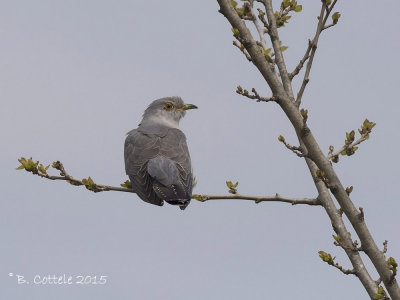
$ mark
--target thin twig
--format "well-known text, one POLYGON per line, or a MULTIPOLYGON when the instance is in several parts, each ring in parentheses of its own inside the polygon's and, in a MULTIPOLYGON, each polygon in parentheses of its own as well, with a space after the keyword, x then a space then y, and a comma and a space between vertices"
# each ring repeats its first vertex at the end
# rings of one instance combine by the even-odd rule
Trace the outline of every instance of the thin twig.
POLYGON ((257 8, 257 9, 259 13, 258 17, 261 22, 263 23, 264 27, 264 33, 268 33, 269 31, 269 26, 266 20, 265 19, 265 12, 264 12, 259 8, 257 8))
POLYGON ((341 147, 338 151, 334 152, 330 152, 327 157, 328 159, 332 159, 334 157, 339 156, 342 152, 352 148, 357 145, 365 141, 369 138, 369 136, 368 134, 364 134, 360 136, 360 138, 348 145, 345 145, 341 147))
POLYGON ((303 67, 305 62, 310 58, 310 54, 312 47, 313 44, 312 44, 311 40, 308 40, 308 47, 303 57, 300 61, 298 65, 296 67, 294 71, 289 74, 290 81, 291 80, 300 72, 300 71, 303 67))
POLYGON ((255 88, 252 88, 251 92, 252 90, 253 95, 250 95, 248 91, 240 86, 238 86, 236 92, 237 93, 241 95, 250 99, 256 100, 256 102, 265 102, 276 101, 276 98, 272 96, 273 97, 263 97, 259 95, 255 88))
POLYGON ((133 189, 126 187, 117 187, 106 185, 100 184, 96 184, 90 177, 82 179, 77 179, 70 175, 65 169, 63 165, 60 161, 53 162, 52 167, 60 172, 60 176, 49 175, 47 172, 49 166, 45 168, 38 162, 35 163, 30 157, 30 159, 20 158, 19 161, 22 165, 16 169, 24 169, 29 172, 40 177, 45 178, 51 180, 61 180, 66 181, 72 185, 79 186, 85 186, 89 190, 94 192, 113 191, 125 192, 136 193, 133 189))
POLYGON ((252 17, 251 21, 252 21, 258 33, 260 40, 262 46, 264 50, 267 50, 267 45, 265 37, 265 32, 264 28, 262 28, 258 22, 257 18, 254 11, 254 5, 253 7, 254 1, 255 0, 249 0, 249 6, 252 17))
POLYGON ((252 60, 249 54, 242 44, 238 45, 240 44, 236 41, 233 41, 233 45, 237 47, 245 56, 247 60, 251 62, 252 60))
POLYGON ((296 102, 295 102, 297 107, 300 107, 302 97, 305 89, 309 81, 309 77, 318 42, 320 34, 324 29, 327 20, 331 12, 337 1, 338 0, 334 0, 332 4, 328 7, 325 1, 322 1, 321 9, 316 32, 314 37, 311 42, 309 40, 306 52, 303 58, 295 69, 290 75, 291 80, 296 75, 297 75, 303 66, 305 61, 308 60, 305 73, 303 79, 302 84, 297 95, 296 102))
POLYGON ((285 138, 283 136, 279 136, 278 140, 284 144, 286 148, 290 150, 299 157, 307 157, 307 152, 300 146, 293 146, 286 142, 285 138))
POLYGON ((271 40, 275 55, 275 61, 278 68, 279 72, 282 82, 284 88, 289 97, 294 101, 292 88, 291 83, 282 52, 281 47, 281 43, 277 29, 276 18, 273 12, 272 0, 264 0, 264 4, 266 9, 266 15, 268 20, 269 26, 269 35, 271 40))
POLYGON ((274 196, 254 196, 237 194, 221 195, 208 195, 196 194, 191 197, 197 200, 203 202, 211 200, 248 200, 256 202, 254 203, 267 202, 282 202, 289 203, 293 205, 301 204, 305 204, 315 206, 321 205, 319 198, 291 198, 283 197, 278 194, 274 196))
POLYGON ((331 27, 337 25, 335 23, 331 23, 331 24, 324 26, 324 29, 323 27, 322 31, 327 29, 331 27))
POLYGON ((349 270, 351 269, 345 269, 340 265, 338 263, 335 263, 331 265, 333 266, 339 270, 344 274, 347 275, 351 274, 356 275, 356 271, 353 269, 349 270))

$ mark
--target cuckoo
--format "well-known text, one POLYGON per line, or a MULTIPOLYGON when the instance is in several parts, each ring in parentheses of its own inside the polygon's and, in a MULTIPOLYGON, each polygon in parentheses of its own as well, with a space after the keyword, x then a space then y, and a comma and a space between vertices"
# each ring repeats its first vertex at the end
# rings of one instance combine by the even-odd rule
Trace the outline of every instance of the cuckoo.
POLYGON ((173 205, 178 205, 182 210, 186 208, 190 201, 195 180, 193 174, 190 157, 184 133, 179 128, 179 122, 185 114, 186 110, 198 108, 192 104, 185 104, 180 97, 167 97, 153 101, 144 112, 142 120, 138 127, 128 132, 125 142, 124 149, 124 154, 126 174, 129 176, 133 189, 142 200, 149 203, 161 206, 166 202, 173 205))

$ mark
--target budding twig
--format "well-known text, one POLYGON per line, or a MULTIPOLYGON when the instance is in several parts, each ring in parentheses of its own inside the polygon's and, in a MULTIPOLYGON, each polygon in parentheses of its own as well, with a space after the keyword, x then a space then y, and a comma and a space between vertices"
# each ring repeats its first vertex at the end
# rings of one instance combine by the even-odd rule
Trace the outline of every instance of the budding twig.
POLYGON ((255 89, 256 88, 252 88, 251 92, 252 90, 253 95, 250 95, 248 91, 249 90, 244 89, 240 86, 238 86, 236 92, 236 93, 241 95, 250 99, 256 100, 256 102, 265 102, 276 101, 276 99, 274 96, 270 97, 261 97, 255 89))
POLYGON ((293 205, 304 204, 312 206, 318 206, 322 204, 318 198, 293 198, 283 197, 278 194, 274 196, 254 196, 237 194, 221 195, 205 195, 196 194, 191 197, 201 202, 212 200, 248 200, 253 201, 257 204, 261 202, 282 202, 289 203, 293 205))
POLYGON ((307 154, 305 150, 300 146, 293 146, 286 142, 285 138, 281 135, 278 138, 278 140, 284 144, 286 148, 290 150, 294 153, 299 157, 307 157, 307 154))

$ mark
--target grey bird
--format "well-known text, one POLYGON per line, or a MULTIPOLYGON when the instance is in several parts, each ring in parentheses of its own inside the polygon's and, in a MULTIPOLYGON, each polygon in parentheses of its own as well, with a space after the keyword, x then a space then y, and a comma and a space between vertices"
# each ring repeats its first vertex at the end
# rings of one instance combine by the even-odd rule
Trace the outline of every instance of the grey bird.
POLYGON ((166 202, 173 205, 178 205, 183 211, 190 202, 194 180, 190 157, 184 133, 179 128, 179 121, 185 114, 186 110, 191 109, 196 109, 197 106, 190 104, 185 104, 180 97, 167 97, 153 101, 144 112, 142 120, 137 129, 130 130, 127 135, 124 147, 124 154, 126 174, 129 176, 133 189, 142 200, 149 203, 161 206, 166 202))

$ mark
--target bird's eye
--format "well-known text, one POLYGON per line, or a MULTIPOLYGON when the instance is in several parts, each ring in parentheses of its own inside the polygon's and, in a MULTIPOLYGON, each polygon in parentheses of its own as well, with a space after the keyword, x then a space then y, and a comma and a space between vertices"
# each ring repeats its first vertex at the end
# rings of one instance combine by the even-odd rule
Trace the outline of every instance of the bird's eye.
POLYGON ((175 106, 171 103, 169 102, 165 104, 164 109, 168 111, 173 109, 174 107, 175 106))

